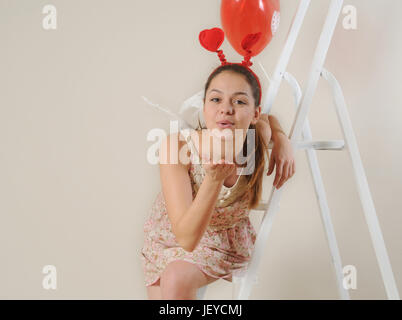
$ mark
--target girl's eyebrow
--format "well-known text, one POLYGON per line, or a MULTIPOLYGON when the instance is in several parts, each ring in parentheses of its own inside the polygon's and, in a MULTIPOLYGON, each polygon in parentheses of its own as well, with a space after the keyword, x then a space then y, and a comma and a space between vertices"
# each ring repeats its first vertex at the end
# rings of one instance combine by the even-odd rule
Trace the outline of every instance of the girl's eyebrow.
MULTIPOLYGON (((245 92, 242 92, 238 91, 240 92, 236 92, 232 95, 234 95, 242 94, 247 96, 249 95, 245 92)), ((223 92, 217 89, 213 89, 209 92, 215 91, 221 93, 223 92)))

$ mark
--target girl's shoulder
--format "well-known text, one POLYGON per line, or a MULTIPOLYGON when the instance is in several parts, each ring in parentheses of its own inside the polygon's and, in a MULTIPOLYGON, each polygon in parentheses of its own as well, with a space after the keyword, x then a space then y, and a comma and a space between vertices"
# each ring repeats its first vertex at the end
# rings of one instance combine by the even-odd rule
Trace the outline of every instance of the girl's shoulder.
POLYGON ((183 165, 189 170, 191 163, 187 163, 187 161, 181 161, 184 154, 188 156, 186 157, 190 157, 191 151, 187 141, 186 136, 182 131, 172 133, 168 134, 163 140, 159 148, 159 164, 173 164, 177 163, 183 165), (171 162, 171 160, 176 162, 171 162))
POLYGON ((198 150, 197 146, 200 146, 200 143, 202 131, 201 129, 182 129, 177 132, 172 133, 167 136, 167 140, 169 140, 169 148, 173 148, 173 152, 176 154, 180 164, 184 165, 188 171, 191 169, 192 165, 200 162, 199 154, 200 150, 198 150), (177 151, 175 148, 177 145, 177 151), (194 161, 196 159, 199 161, 194 161))

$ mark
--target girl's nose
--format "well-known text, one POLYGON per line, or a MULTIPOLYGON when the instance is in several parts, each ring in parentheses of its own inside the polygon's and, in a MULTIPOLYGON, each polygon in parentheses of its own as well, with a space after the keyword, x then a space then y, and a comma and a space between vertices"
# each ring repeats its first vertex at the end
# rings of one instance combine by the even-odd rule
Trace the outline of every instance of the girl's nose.
POLYGON ((222 103, 221 112, 226 114, 227 113, 232 114, 234 110, 233 106, 229 103, 228 102, 223 104, 222 103))

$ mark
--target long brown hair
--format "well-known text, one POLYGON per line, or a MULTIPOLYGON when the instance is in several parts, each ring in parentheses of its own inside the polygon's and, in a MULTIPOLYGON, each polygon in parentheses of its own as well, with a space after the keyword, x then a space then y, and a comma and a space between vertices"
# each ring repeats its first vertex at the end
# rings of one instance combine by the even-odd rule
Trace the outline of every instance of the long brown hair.
MULTIPOLYGON (((249 129, 255 129, 255 164, 254 169, 251 175, 245 175, 247 182, 247 186, 246 190, 249 194, 249 198, 248 209, 254 209, 259 203, 261 199, 262 190, 263 174, 266 160, 265 153, 269 158, 268 147, 264 143, 260 131, 256 129, 256 125, 250 124, 249 129)), ((259 108, 257 104, 260 98, 261 94, 257 81, 253 74, 244 67, 236 64, 230 64, 221 66, 215 69, 213 73, 209 76, 205 85, 204 96, 203 100, 205 105, 206 93, 212 80, 219 74, 224 71, 231 71, 243 75, 246 80, 250 85, 255 103, 255 108, 259 108)), ((246 137, 242 150, 243 156, 248 155, 247 150, 247 139, 246 137)), ((199 123, 199 128, 202 128, 200 121, 199 123)))

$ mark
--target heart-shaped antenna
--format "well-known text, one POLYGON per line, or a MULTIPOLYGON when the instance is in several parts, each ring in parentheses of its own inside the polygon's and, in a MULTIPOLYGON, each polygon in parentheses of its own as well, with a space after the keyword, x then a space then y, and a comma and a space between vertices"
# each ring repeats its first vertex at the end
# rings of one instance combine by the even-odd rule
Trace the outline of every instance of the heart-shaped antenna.
POLYGON ((199 37, 200 44, 206 49, 213 52, 216 52, 224 41, 224 33, 222 29, 218 28, 214 28, 210 29, 206 29, 200 32, 199 37))

